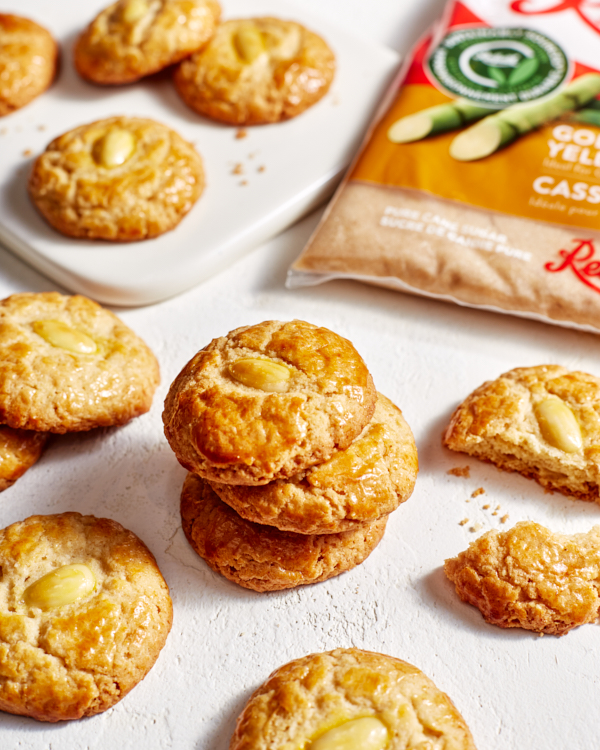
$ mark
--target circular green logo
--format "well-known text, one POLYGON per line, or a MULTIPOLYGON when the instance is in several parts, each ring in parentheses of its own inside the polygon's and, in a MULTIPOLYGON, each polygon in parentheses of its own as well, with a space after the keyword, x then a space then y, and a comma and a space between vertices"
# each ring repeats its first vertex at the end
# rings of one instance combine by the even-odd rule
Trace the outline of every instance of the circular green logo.
POLYGON ((430 57, 428 62, 430 74, 442 88, 452 93, 491 108, 502 108, 514 103, 530 101, 545 96, 557 88, 567 76, 569 65, 563 50, 553 41, 537 31, 521 28, 498 28, 476 27, 452 31, 443 40, 430 57))

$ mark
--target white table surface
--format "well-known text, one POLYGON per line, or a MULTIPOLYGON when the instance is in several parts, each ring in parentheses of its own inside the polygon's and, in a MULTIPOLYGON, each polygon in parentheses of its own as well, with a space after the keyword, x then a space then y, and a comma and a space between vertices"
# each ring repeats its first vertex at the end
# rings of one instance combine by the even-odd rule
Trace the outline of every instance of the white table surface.
MULTIPOLYGON (((287 268, 300 251, 319 216, 314 214, 217 276, 185 294, 151 307, 115 311, 152 346, 161 364, 163 380, 150 413, 121 428, 64 437, 51 446, 39 464, 0 497, 0 527, 34 514, 72 510, 114 518, 139 535, 150 546, 172 590, 175 624, 163 652, 146 679, 110 711, 88 720, 51 725, 0 713, 0 749, 5 750, 159 749, 226 750, 238 714, 251 692, 280 664, 312 652, 352 646, 388 653, 417 665, 450 695, 469 724, 479 750, 596 750, 600 736, 600 629, 587 624, 562 638, 537 636, 521 630, 502 630, 486 624, 477 610, 458 601, 440 566, 478 536, 458 522, 467 516, 484 531, 531 518, 563 532, 583 531, 600 522, 600 507, 546 493, 534 483, 442 449, 439 437, 455 405, 480 383, 516 366, 555 363, 600 374, 600 340, 593 335, 414 297, 351 282, 335 282, 306 290, 286 291, 284 283, 287 268), (189 547, 180 527, 179 495, 184 476, 161 432, 162 402, 169 385, 186 361, 212 338, 240 325, 296 317, 329 327, 352 340, 365 359, 379 389, 400 405, 415 434, 420 456, 420 473, 414 494, 391 518, 383 542, 362 566, 331 581, 286 592, 259 594, 242 589, 213 573, 189 547), (481 506, 499 504, 511 519, 504 525, 481 506), (448 476, 447 469, 470 464, 470 479, 448 476), (467 502, 477 487, 485 487, 486 494, 467 502)), ((432 0, 302 0, 306 5, 355 32, 405 52, 442 6, 432 0)), ((56 289, 53 284, 0 247, 0 294, 56 289)))

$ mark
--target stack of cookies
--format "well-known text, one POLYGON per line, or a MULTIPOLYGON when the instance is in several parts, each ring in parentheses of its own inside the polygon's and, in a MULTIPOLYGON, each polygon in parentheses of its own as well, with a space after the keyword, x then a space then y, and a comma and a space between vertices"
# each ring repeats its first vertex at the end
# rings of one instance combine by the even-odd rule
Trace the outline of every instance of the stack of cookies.
POLYGON ((326 329, 298 320, 290 322, 271 321, 238 329, 210 343, 185 366, 170 388, 163 416, 166 436, 180 463, 190 471, 183 488, 181 506, 183 529, 194 550, 215 570, 240 585, 259 591, 276 590, 324 580, 362 563, 382 538, 389 513, 412 494, 418 468, 417 453, 412 433, 398 408, 377 392, 363 360, 349 341, 326 329))

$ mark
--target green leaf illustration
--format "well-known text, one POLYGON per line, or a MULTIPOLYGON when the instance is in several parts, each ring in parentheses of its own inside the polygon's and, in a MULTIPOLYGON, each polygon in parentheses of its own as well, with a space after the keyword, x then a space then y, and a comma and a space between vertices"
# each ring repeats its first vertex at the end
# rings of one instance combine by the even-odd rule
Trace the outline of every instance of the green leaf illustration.
POLYGON ((489 76, 499 83, 501 85, 506 83, 506 77, 504 73, 500 68, 494 67, 489 67, 488 72, 489 76))
POLYGON ((529 79, 537 70, 539 66, 539 61, 537 57, 530 58, 524 58, 512 71, 509 76, 508 81, 509 86, 516 86, 529 79))

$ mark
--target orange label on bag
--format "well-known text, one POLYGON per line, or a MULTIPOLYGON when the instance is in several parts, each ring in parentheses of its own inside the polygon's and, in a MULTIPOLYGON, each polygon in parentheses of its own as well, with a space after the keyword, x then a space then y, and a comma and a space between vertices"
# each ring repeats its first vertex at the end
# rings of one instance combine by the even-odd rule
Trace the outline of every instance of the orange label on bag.
POLYGON ((393 143, 387 136, 388 130, 401 118, 452 100, 429 84, 409 84, 404 86, 400 96, 377 127, 368 146, 353 169, 350 178, 382 184, 420 189, 444 198, 527 218, 597 229, 600 225, 600 128, 578 123, 567 117, 556 120, 518 138, 507 146, 482 159, 467 163, 454 159, 450 154, 450 146, 457 133, 452 131, 430 136, 412 143, 393 143))

